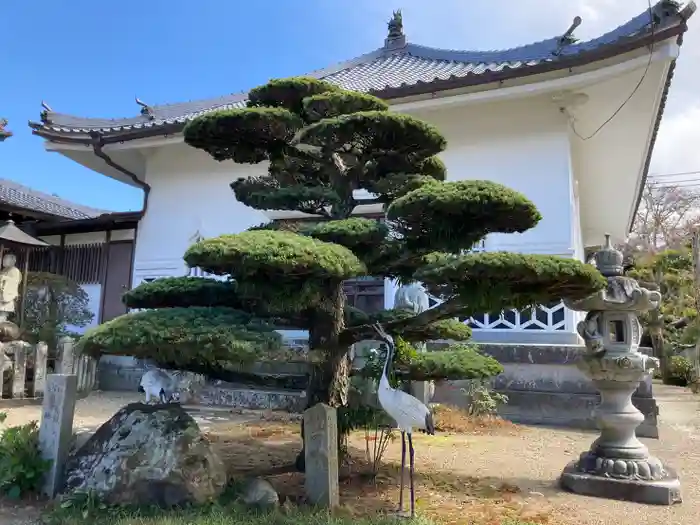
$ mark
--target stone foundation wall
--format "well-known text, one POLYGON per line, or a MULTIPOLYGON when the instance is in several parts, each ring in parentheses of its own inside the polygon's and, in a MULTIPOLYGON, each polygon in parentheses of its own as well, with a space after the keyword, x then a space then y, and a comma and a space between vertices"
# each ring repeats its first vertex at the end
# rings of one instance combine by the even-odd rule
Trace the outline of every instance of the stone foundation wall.
MULTIPOLYGON (((501 415, 515 422, 586 429, 596 429, 593 412, 600 399, 593 385, 575 366, 575 361, 584 351, 584 346, 568 345, 480 344, 483 350, 503 364, 504 372, 493 380, 495 388, 509 397, 509 403, 501 408, 501 415)), ((229 383, 215 382, 206 386, 200 395, 200 403, 244 408, 300 411, 305 407, 302 391, 256 388, 229 383)), ((138 362, 130 358, 103 360, 99 368, 99 382, 102 390, 136 391, 145 368, 138 362)), ((645 421, 638 428, 638 436, 658 438, 657 416, 658 408, 653 396, 651 379, 649 376, 635 392, 632 401, 645 417, 645 421)), ((434 402, 464 405, 466 401, 460 390, 467 382, 440 382, 436 385, 434 402)), ((258 364, 249 370, 257 373, 302 376, 307 372, 308 365, 301 363, 258 364)), ((430 345, 435 349, 445 345, 430 345)))
MULTIPOLYGON (((551 345, 481 344, 481 349, 503 364, 504 372, 493 380, 495 390, 508 395, 509 403, 501 407, 500 413, 503 417, 518 423, 558 426, 586 429, 596 429, 593 412, 600 399, 592 383, 573 364, 585 350, 584 346, 570 345, 551 345)), ((651 377, 647 377, 634 394, 632 400, 635 405, 645 416, 645 420, 638 428, 637 434, 641 437, 659 438, 657 422, 658 407, 653 397, 651 377)), ((464 405, 465 401, 460 389, 466 382, 455 381, 437 383, 433 402, 464 405)))

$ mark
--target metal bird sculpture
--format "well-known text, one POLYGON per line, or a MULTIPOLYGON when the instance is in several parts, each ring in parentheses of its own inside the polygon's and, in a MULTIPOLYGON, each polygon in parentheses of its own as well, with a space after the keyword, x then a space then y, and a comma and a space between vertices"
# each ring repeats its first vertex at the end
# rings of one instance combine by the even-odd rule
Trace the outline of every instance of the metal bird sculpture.
POLYGON ((405 392, 391 387, 388 378, 388 371, 395 352, 395 344, 393 339, 383 328, 380 323, 376 323, 373 327, 377 334, 379 340, 383 341, 387 347, 387 351, 384 365, 378 388, 378 395, 379 403, 385 412, 394 419, 401 433, 402 447, 401 470, 401 481, 398 513, 403 514, 404 475, 406 460, 406 439, 408 444, 410 464, 409 469, 410 497, 410 517, 415 517, 414 464, 414 449, 412 439, 413 430, 424 430, 427 434, 434 435, 435 429, 432 414, 428 407, 417 398, 405 392))

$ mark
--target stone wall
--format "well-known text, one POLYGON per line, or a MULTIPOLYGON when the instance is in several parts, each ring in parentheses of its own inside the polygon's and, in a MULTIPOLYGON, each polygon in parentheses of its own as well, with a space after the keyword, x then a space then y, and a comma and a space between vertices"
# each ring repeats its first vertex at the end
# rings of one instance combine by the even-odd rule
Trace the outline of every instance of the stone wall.
MULTIPOLYGON (((504 372, 494 380, 495 389, 509 396, 509 403, 501 408, 501 415, 515 422, 586 429, 596 429, 593 412, 600 399, 592 383, 576 368, 575 361, 585 350, 583 346, 562 345, 480 344, 481 349, 504 364, 504 372)), ((212 382, 201 392, 200 401, 205 404, 250 408, 284 409, 298 411, 303 409, 304 401, 299 390, 272 388, 253 388, 239 384, 212 382)), ((141 363, 130 358, 111 358, 100 361, 99 380, 102 390, 136 391, 145 369, 141 363)), ((650 376, 638 389, 633 397, 633 403, 645 416, 645 421, 638 429, 638 436, 658 438, 657 422, 658 408, 652 392, 650 376)), ((256 364, 248 371, 270 375, 300 377, 305 375, 308 365, 304 363, 271 363, 256 364)), ((439 382, 436 386, 434 402, 464 405, 465 400, 460 390, 467 382, 439 382)), ((445 345, 430 345, 435 349, 445 345)))
MULTIPOLYGON (((518 423, 547 425, 586 429, 596 429, 593 412, 600 399, 592 383, 573 364, 585 350, 584 346, 568 345, 549 345, 481 344, 481 349, 503 364, 504 372, 495 378, 493 383, 496 390, 507 395, 510 401, 500 409, 501 416, 518 423)), ((632 401, 645 416, 645 420, 638 428, 637 434, 641 437, 659 438, 657 425, 658 407, 653 397, 651 377, 647 377, 634 394, 632 401)), ((437 383, 434 402, 464 405, 464 397, 460 389, 466 382, 455 381, 437 383)))

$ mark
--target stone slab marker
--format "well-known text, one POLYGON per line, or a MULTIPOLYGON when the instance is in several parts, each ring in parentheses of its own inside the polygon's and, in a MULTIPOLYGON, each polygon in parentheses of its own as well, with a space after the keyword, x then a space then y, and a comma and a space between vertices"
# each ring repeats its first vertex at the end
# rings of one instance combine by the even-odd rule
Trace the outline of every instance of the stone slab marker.
POLYGON ((323 404, 318 404, 304 411, 305 484, 306 494, 309 502, 315 505, 331 508, 339 505, 338 467, 338 440, 337 417, 336 409, 323 404))
POLYGON ((58 369, 61 374, 73 374, 75 369, 74 356, 73 339, 67 336, 65 336, 60 338, 58 343, 59 355, 59 365, 58 369))
POLYGON ((18 399, 25 398, 26 376, 26 367, 28 354, 29 344, 22 341, 14 341, 10 343, 14 359, 14 370, 12 384, 12 398, 18 399))
POLYGON ((35 347, 34 362, 34 375, 32 396, 36 398, 43 397, 45 389, 46 380, 47 364, 48 348, 47 344, 43 342, 39 342, 35 347))
POLYGON ((39 434, 39 446, 42 456, 51 461, 51 466, 45 477, 42 492, 50 497, 54 497, 58 489, 63 468, 71 443, 77 388, 77 379, 76 375, 50 374, 47 377, 45 394, 42 409, 42 416, 39 434))

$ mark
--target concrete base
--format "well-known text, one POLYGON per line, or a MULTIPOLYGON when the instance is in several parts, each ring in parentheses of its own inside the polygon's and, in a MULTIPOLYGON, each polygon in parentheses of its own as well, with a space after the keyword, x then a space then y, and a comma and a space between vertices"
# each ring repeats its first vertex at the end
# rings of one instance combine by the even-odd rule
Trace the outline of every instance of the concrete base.
POLYGON ((670 505, 682 502, 680 481, 675 471, 666 466, 667 478, 657 481, 625 480, 598 476, 577 471, 577 461, 572 461, 564 470, 560 478, 560 483, 563 488, 572 492, 583 495, 658 505, 670 505))

